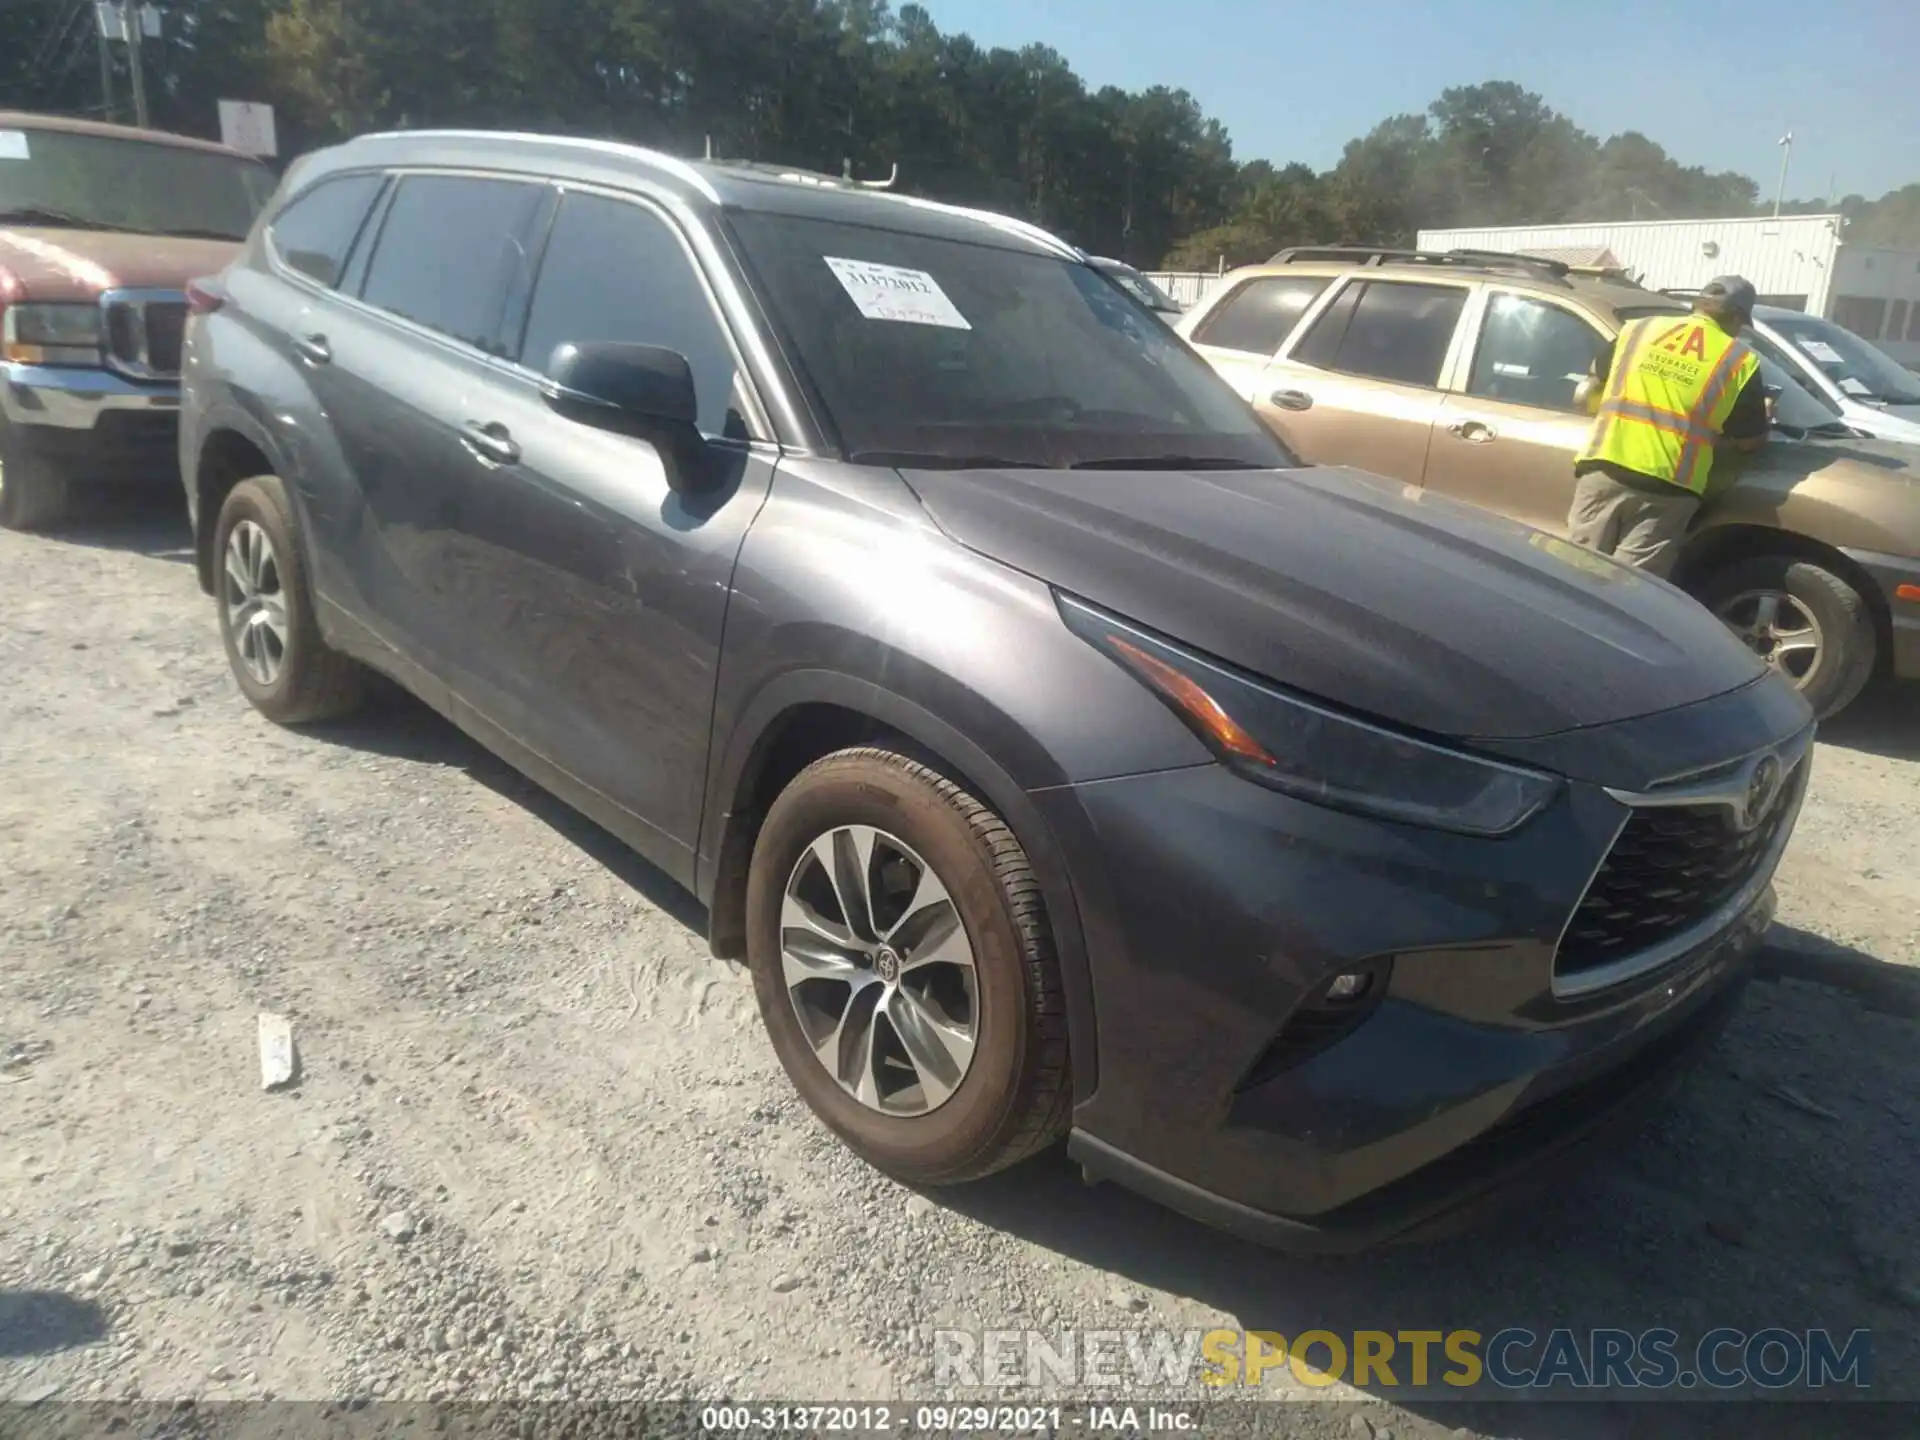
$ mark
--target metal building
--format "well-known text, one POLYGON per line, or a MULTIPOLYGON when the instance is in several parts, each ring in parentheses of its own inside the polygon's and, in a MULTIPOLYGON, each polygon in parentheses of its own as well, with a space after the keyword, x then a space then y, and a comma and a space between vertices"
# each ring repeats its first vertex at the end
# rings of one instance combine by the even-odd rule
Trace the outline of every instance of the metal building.
POLYGON ((1420 231, 1417 244, 1423 249, 1473 248, 1544 254, 1559 259, 1575 251, 1606 252, 1649 288, 1696 287, 1717 275, 1738 273, 1753 281, 1764 303, 1803 310, 1834 320, 1907 364, 1920 364, 1920 253, 1863 247, 1844 242, 1845 218, 1837 214, 1420 231))

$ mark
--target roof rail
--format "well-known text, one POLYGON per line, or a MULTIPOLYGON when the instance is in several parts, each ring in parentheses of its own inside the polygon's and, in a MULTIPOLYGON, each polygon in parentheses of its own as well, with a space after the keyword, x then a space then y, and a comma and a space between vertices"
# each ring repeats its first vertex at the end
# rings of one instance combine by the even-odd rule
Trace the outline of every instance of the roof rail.
POLYGON ((1267 263, 1274 265, 1334 261, 1369 267, 1390 264, 1446 266, 1565 279, 1571 268, 1561 261, 1497 251, 1459 248, 1443 251, 1341 245, 1313 247, 1290 247, 1275 253, 1267 263))

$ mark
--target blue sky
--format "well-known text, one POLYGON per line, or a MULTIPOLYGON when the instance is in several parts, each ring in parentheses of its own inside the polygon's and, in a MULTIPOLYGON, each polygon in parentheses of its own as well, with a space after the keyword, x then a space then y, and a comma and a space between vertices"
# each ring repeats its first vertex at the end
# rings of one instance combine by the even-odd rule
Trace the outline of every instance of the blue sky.
POLYGON ((1423 0, 920 0, 943 31, 965 31, 985 46, 1045 43, 1060 51, 1089 85, 1184 87, 1229 128, 1239 159, 1301 160, 1323 170, 1337 160, 1343 143, 1392 113, 1421 110, 1447 86, 1501 79, 1517 81, 1596 136, 1639 128, 1684 163, 1749 173, 1769 199, 1777 185, 1781 134, 1793 131, 1789 198, 1858 192, 1871 198, 1920 178, 1920 0, 1423 0))

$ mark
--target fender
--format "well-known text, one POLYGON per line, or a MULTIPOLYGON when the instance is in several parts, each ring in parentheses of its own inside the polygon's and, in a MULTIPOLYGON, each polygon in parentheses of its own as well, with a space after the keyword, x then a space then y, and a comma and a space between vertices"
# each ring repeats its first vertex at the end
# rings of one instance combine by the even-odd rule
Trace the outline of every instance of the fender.
POLYGON ((1066 1002, 1076 1105, 1090 1097, 1097 1085, 1097 1035, 1092 985, 1079 909, 1058 843, 1030 797, 1001 761, 974 739, 910 698, 872 681, 824 668, 787 671, 762 685, 742 709, 723 747, 716 745, 709 776, 695 881, 696 896, 712 910, 720 884, 744 880, 744 866, 722 878, 725 858, 744 849, 735 826, 754 826, 758 818, 739 809, 784 715, 809 704, 828 704, 865 716, 914 743, 973 788, 1001 815, 1025 849, 1047 906, 1066 1002))
MULTIPOLYGON (((195 535, 196 564, 202 590, 213 593, 212 558, 213 529, 217 521, 217 510, 206 514, 202 505, 204 477, 203 472, 209 440, 223 432, 238 435, 265 456, 273 473, 287 480, 286 458, 268 426, 230 394, 207 406, 196 418, 192 463, 183 473, 190 521, 195 535)), ((296 486, 289 482, 285 487, 295 510, 296 525, 304 531, 306 519, 303 500, 296 486)))

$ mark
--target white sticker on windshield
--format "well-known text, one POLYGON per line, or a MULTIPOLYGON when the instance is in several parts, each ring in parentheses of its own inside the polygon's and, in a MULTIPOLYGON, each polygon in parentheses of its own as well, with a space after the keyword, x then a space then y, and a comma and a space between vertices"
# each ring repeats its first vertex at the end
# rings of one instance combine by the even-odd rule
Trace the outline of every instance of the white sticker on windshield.
POLYGON ((1872 393, 1871 388, 1858 379, 1852 376, 1847 376, 1840 379, 1839 384, 1843 391, 1853 396, 1866 396, 1872 393))
POLYGON ((1810 339, 1803 339, 1799 342, 1805 354, 1818 363, 1839 365, 1844 363, 1842 356, 1834 348, 1822 341, 1810 339))
POLYGON ((971 326, 932 276, 923 271, 837 257, 827 256, 823 258, 863 316, 873 319, 970 331, 971 326))
POLYGON ((29 156, 28 138, 26 132, 15 130, 0 130, 0 159, 27 160, 29 156))

